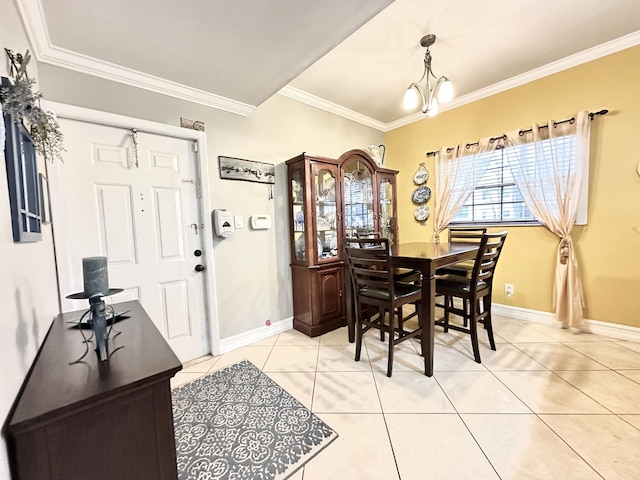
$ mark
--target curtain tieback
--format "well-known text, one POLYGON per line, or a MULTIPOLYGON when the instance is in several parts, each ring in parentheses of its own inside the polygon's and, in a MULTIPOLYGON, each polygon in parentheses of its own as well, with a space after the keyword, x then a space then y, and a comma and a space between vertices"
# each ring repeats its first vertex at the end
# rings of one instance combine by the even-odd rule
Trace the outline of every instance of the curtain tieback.
POLYGON ((559 249, 560 257, 560 263, 564 265, 565 264, 567 263, 569 255, 570 255, 570 241, 567 239, 562 239, 560 243, 559 249))

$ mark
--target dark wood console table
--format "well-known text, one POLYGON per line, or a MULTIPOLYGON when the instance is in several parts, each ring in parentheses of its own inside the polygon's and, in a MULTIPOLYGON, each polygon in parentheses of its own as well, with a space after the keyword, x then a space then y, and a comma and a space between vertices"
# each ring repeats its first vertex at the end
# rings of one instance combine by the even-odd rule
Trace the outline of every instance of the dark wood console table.
MULTIPOLYGON (((79 317, 80 312, 62 314, 55 319, 40 349, 8 425, 8 442, 11 465, 16 480, 129 480, 151 479, 173 480, 177 478, 176 457, 170 386, 170 379, 182 368, 181 363, 139 303, 132 301, 113 305, 116 311, 131 311, 113 327, 123 333, 109 341, 109 350, 124 346, 110 355, 108 361, 100 362, 92 349, 80 364, 68 365, 81 356, 85 348, 79 330, 70 327, 68 320, 79 317)), ((87 337, 92 331, 85 330, 87 337)))

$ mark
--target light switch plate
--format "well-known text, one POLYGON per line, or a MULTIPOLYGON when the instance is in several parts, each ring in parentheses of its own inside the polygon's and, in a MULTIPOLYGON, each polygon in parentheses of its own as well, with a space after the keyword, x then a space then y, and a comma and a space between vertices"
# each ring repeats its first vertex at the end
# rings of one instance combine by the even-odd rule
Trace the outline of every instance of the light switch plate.
POLYGON ((236 215, 234 218, 235 227, 236 229, 240 229, 243 228, 243 217, 239 215, 236 215))

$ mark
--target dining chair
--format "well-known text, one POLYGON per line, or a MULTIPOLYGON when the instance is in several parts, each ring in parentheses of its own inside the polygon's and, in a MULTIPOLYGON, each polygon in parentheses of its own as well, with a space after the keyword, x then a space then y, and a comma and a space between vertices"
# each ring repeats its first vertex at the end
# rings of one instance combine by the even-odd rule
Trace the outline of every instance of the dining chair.
MULTIPOLYGON (((420 281, 421 275, 419 271, 413 269, 405 268, 398 268, 398 267, 394 269, 394 277, 395 281, 398 281, 410 283, 415 283, 420 281)), ((372 238, 384 238, 381 233, 376 231, 366 232, 360 232, 356 231, 355 238, 363 239, 372 238)))
POLYGON ((504 231, 497 233, 486 233, 482 235, 479 248, 470 277, 452 274, 436 277, 436 295, 443 295, 445 299, 443 307, 444 315, 442 319, 436 320, 434 324, 443 326, 445 333, 450 329, 470 334, 475 362, 481 363, 478 341, 477 324, 483 324, 487 332, 491 349, 496 350, 493 332, 491 312, 491 300, 494 272, 508 232, 504 231), (450 323, 450 314, 455 314, 463 318, 463 325, 450 323), (454 306, 454 298, 462 301, 462 307, 460 308, 454 306))
POLYGON ((387 377, 392 375, 394 347, 400 343, 420 335, 422 331, 420 318, 416 329, 406 330, 404 323, 408 318, 403 318, 400 307, 407 304, 415 304, 421 301, 421 284, 399 282, 394 279, 394 269, 389 251, 389 240, 385 238, 360 239, 356 238, 343 238, 343 244, 345 261, 350 275, 355 300, 356 344, 355 361, 360 361, 363 336, 368 330, 375 329, 379 331, 382 342, 388 334, 388 350, 387 377))
MULTIPOLYGON (((475 227, 471 228, 465 227, 451 227, 449 230, 449 243, 455 242, 474 243, 479 243, 487 229, 483 227, 475 227)), ((437 275, 444 275, 448 274, 457 275, 461 275, 470 278, 474 264, 474 260, 466 260, 452 265, 440 268, 436 272, 437 275)))

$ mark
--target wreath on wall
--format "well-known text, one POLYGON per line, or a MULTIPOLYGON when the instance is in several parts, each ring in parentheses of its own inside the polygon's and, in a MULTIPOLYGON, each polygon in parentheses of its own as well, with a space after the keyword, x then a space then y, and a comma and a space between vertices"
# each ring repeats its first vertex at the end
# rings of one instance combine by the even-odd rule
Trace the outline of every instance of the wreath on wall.
POLYGON ((10 72, 13 82, 4 78, 0 90, 0 103, 4 111, 11 115, 16 122, 22 121, 26 123, 36 149, 44 158, 52 162, 56 160, 63 161, 63 135, 54 114, 41 108, 40 103, 42 93, 34 90, 35 80, 28 77, 26 67, 31 58, 28 49, 24 55, 5 48, 6 53, 10 62, 10 72))

